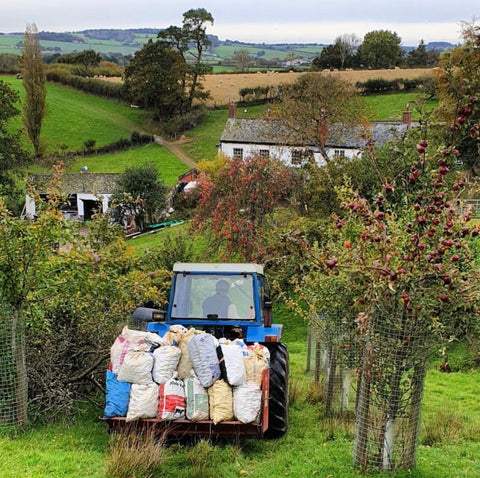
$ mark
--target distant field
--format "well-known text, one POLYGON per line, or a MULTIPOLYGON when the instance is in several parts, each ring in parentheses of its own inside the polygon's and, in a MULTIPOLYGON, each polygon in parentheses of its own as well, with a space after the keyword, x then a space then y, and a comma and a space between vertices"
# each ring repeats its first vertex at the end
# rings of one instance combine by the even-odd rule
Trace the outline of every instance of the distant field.
MULTIPOLYGON (((283 73, 273 72, 258 73, 245 73, 206 75, 202 81, 205 89, 210 91, 212 96, 210 103, 218 105, 227 104, 232 100, 236 101, 240 100, 239 92, 241 88, 247 87, 266 86, 273 86, 285 83, 292 83, 305 72, 287 72, 283 73)), ((354 83, 374 78, 382 78, 389 79, 404 78, 409 79, 433 75, 433 69, 401 69, 399 70, 365 70, 345 71, 318 73, 324 75, 335 75, 343 79, 354 83)))
MULTIPOLYGON (((205 88, 205 90, 209 90, 212 98, 207 102, 209 106, 228 104, 231 100, 236 101, 240 100, 239 90, 246 87, 267 86, 274 86, 282 84, 288 84, 297 80, 299 76, 305 74, 305 72, 277 72, 271 71, 261 72, 259 71, 255 73, 221 73, 205 75, 201 81, 205 88)), ((433 76, 433 69, 397 69, 393 70, 364 70, 346 71, 318 72, 319 75, 334 75, 353 83, 360 82, 375 78, 382 78, 391 80, 401 78, 410 79, 428 76, 433 76)), ((119 82, 121 78, 108 78, 106 81, 119 82)))

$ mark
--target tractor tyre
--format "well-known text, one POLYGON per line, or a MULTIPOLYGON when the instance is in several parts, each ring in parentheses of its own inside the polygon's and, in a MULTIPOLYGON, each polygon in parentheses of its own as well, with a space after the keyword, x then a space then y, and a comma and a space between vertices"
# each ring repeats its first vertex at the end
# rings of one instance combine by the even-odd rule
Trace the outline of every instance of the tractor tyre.
POLYGON ((269 439, 276 439, 285 435, 288 428, 289 402, 289 389, 288 385, 289 379, 289 358, 287 345, 283 343, 263 343, 270 350, 270 369, 269 392, 269 413, 268 417, 269 423, 268 428, 264 434, 264 438, 269 439))

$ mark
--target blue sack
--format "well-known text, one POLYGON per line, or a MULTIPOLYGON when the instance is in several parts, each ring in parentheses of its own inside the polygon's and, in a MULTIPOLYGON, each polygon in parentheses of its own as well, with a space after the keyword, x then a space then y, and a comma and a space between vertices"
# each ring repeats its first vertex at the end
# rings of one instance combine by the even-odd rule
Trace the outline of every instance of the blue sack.
POLYGON ((115 374, 109 370, 106 371, 106 405, 104 413, 104 418, 121 417, 125 417, 127 414, 130 394, 131 384, 127 382, 119 382, 115 374))

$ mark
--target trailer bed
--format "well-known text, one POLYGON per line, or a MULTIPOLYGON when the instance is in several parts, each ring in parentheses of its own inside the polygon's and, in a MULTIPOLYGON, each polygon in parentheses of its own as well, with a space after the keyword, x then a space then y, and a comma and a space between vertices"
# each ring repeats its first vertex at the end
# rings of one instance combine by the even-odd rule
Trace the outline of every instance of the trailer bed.
POLYGON ((105 419, 101 419, 106 422, 109 433, 139 433, 152 432, 159 435, 164 434, 168 436, 183 437, 198 435, 202 436, 217 437, 238 436, 243 437, 260 438, 268 428, 269 402, 269 369, 264 369, 262 376, 262 392, 260 416, 256 421, 249 423, 243 423, 237 420, 225 421, 215 424, 212 420, 198 421, 194 422, 189 420, 161 420, 154 418, 144 418, 131 421, 127 421, 125 417, 114 417, 105 419))

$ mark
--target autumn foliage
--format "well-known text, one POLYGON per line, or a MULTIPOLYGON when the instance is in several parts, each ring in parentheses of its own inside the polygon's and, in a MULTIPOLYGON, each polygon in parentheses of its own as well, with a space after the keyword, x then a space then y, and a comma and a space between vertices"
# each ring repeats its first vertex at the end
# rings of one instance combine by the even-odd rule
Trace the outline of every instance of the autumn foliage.
POLYGON ((266 253, 268 243, 275 231, 273 216, 276 209, 288 204, 293 186, 293 175, 287 166, 277 160, 252 156, 242 160, 234 159, 227 159, 222 167, 212 174, 201 173, 198 182, 199 201, 196 215, 193 221, 194 228, 204 231, 211 231, 214 241, 219 248, 223 259, 230 260, 261 261, 266 253))

